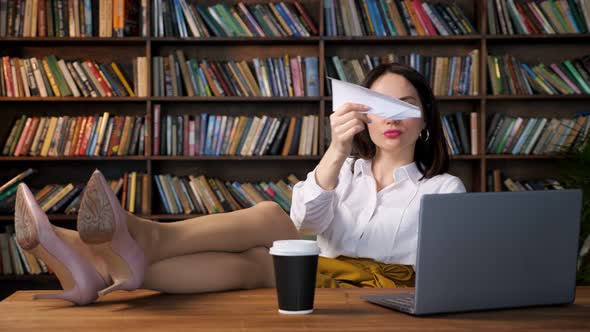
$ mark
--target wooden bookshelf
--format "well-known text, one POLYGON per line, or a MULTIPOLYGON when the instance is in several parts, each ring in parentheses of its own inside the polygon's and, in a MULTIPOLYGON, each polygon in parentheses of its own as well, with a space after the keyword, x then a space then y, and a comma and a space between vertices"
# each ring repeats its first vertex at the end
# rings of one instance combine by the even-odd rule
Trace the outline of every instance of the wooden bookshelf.
MULTIPOLYGON (((437 96, 439 109, 443 114, 461 111, 479 113, 479 154, 452 156, 450 173, 460 177, 469 191, 485 191, 485 171, 499 167, 509 176, 538 177, 559 175, 558 162, 561 158, 549 155, 485 155, 486 117, 496 112, 526 116, 539 115, 548 116, 558 114, 570 115, 587 109, 590 95, 562 96, 535 95, 531 96, 494 96, 485 94, 488 90, 486 55, 507 52, 528 61, 557 61, 590 53, 590 34, 544 35, 487 35, 486 7, 484 0, 456 0, 479 33, 465 36, 395 37, 325 37, 322 0, 300 0, 320 29, 320 35, 304 38, 289 37, 235 38, 222 37, 200 38, 152 38, 148 16, 148 36, 115 38, 0 38, 0 44, 5 45, 0 54, 20 57, 54 55, 67 60, 87 58, 129 64, 134 57, 145 56, 149 65, 154 56, 165 55, 181 48, 187 57, 206 57, 212 59, 248 59, 258 56, 278 56, 284 53, 319 57, 319 97, 153 97, 150 79, 147 97, 101 98, 14 98, 0 97, 0 107, 3 119, 0 123, 0 136, 2 140, 6 138, 16 117, 23 114, 51 116, 64 115, 93 115, 107 111, 114 115, 142 115, 151 124, 154 104, 161 105, 162 114, 197 114, 202 112, 233 115, 276 114, 315 114, 320 116, 319 156, 270 156, 248 157, 226 156, 217 157, 207 156, 152 156, 152 134, 148 132, 145 155, 117 157, 0 157, 0 184, 30 166, 40 171, 27 182, 32 186, 40 186, 48 183, 85 182, 96 167, 109 178, 119 177, 126 171, 146 172, 151 180, 148 185, 149 213, 143 217, 165 222, 195 217, 199 215, 167 215, 163 213, 155 185, 152 181, 154 174, 170 173, 179 175, 202 174, 228 179, 252 180, 277 180, 293 173, 301 179, 316 166, 324 152, 325 117, 331 113, 332 98, 327 95, 324 73, 325 57, 335 55, 346 57, 392 52, 403 54, 414 52, 437 56, 464 55, 472 49, 479 49, 479 96, 437 96)), ((67 227, 75 227, 76 216, 55 213, 48 218, 53 221, 61 221, 67 227)), ((55 280, 46 276, 0 276, 0 281, 9 280, 55 280)), ((234 3, 228 0, 202 0, 203 4, 234 3)), ((0 216, 0 225, 13 222, 13 216, 0 216)), ((150 64, 147 77, 152 77, 150 64)))

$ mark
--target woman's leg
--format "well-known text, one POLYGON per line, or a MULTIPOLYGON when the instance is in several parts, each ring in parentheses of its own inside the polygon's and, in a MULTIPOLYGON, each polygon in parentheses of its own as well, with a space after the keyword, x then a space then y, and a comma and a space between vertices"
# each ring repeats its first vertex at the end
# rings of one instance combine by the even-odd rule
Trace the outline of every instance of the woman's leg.
POLYGON ((94 254, 88 247, 81 239, 77 231, 72 230, 52 225, 53 229, 56 234, 61 240, 65 242, 79 253, 84 257, 91 261, 95 267, 97 271, 105 281, 109 282, 111 281, 106 264, 102 258, 94 254))
MULTIPOLYGON (((274 240, 289 239, 298 239, 299 235, 290 218, 276 202, 265 201, 246 209, 225 213, 208 215, 171 223, 156 222, 138 218, 130 214, 127 220, 127 225, 130 233, 144 251, 149 263, 153 263, 169 258, 205 252, 241 253, 253 248, 260 247, 269 248, 274 240)), ((168 266, 172 263, 168 262, 162 266, 168 266)))
POLYGON ((142 288, 169 293, 198 293, 220 291, 236 289, 245 289, 275 287, 274 275, 272 259, 266 247, 255 247, 242 252, 233 253, 227 252, 203 252, 165 259, 151 264, 147 270, 142 288))

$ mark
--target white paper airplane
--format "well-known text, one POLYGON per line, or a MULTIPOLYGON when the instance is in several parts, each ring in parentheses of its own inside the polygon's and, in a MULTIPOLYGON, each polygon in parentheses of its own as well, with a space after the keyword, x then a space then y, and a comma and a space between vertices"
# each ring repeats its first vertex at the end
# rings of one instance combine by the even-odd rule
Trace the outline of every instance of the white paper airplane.
POLYGON ((385 95, 358 85, 328 77, 331 81, 332 85, 332 98, 333 112, 341 105, 347 102, 362 104, 369 107, 368 113, 374 114, 389 119, 400 120, 408 118, 421 118, 421 112, 419 107, 406 102, 391 96, 385 95))

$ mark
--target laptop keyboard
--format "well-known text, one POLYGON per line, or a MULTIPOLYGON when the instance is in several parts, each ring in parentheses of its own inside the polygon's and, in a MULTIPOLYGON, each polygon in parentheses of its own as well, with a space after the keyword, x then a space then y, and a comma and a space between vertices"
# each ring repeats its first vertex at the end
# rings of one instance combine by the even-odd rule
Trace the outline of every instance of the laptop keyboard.
POLYGON ((400 294, 374 295, 361 296, 361 298, 379 305, 404 312, 408 313, 413 314, 415 310, 414 303, 414 294, 410 293, 404 293, 400 294))
POLYGON ((413 307, 414 305, 414 294, 411 294, 405 295, 405 293, 403 297, 396 297, 387 299, 383 299, 383 301, 393 304, 397 304, 399 305, 413 307))
POLYGON ((401 307, 409 308, 413 308, 414 306, 414 294, 404 294, 401 296, 397 296, 393 298, 383 298, 382 300, 387 303, 401 307))

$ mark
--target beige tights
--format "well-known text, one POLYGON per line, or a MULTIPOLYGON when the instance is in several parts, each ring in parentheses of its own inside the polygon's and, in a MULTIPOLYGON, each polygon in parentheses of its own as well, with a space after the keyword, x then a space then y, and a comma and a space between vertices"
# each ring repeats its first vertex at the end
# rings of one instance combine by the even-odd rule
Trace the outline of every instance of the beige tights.
MULTIPOLYGON (((143 288, 172 293, 189 293, 264 287, 274 287, 274 276, 271 256, 267 253, 274 240, 299 238, 299 234, 288 215, 275 202, 261 202, 251 208, 225 213, 204 216, 171 223, 157 222, 139 218, 129 214, 127 224, 130 233, 144 250, 149 264, 147 268, 143 288)), ((76 232, 54 227, 59 236, 76 248, 84 246, 76 232)), ((101 263, 94 258, 98 269, 102 268, 101 263)))

